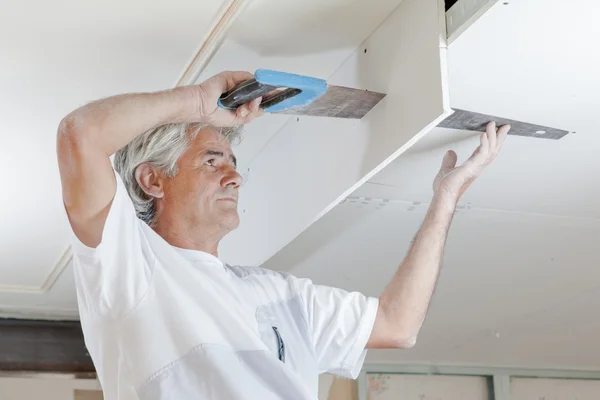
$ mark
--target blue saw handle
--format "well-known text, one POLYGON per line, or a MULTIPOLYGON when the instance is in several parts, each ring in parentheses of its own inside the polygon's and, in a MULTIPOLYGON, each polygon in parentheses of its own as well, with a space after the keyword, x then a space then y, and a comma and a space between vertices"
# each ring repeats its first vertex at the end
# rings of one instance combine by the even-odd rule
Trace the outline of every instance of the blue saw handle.
POLYGON ((256 98, 263 96, 260 106, 265 112, 274 112, 306 106, 322 96, 327 92, 327 84, 325 80, 311 77, 264 69, 257 69, 254 78, 239 84, 231 90, 223 94, 217 103, 221 107, 230 110, 235 110, 240 106, 247 103, 256 98))

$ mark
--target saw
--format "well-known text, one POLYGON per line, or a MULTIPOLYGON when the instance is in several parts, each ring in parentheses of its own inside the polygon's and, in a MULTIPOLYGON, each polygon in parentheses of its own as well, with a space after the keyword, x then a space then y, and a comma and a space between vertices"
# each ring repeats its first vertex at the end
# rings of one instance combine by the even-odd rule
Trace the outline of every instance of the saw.
POLYGON ((386 96, 385 94, 341 86, 330 85, 323 79, 277 71, 265 69, 259 69, 255 71, 254 78, 243 82, 221 96, 218 103, 220 107, 231 110, 235 110, 241 105, 249 102, 255 98, 262 97, 260 107, 266 112, 270 113, 340 118, 361 119, 386 96))

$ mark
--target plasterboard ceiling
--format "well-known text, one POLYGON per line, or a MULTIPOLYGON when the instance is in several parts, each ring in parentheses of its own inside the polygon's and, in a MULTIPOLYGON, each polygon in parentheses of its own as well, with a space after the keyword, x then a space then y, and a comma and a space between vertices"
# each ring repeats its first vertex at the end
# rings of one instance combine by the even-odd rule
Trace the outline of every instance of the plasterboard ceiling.
MULTIPOLYGON (((427 322, 415 349, 400 351, 371 351, 368 362, 413 362, 598 369, 600 356, 595 349, 600 325, 591 317, 599 306, 597 240, 600 234, 600 186, 596 183, 600 165, 597 155, 600 146, 595 119, 600 85, 594 69, 600 60, 597 53, 589 50, 600 32, 592 17, 600 12, 600 5, 592 1, 567 2, 540 0, 524 0, 498 3, 450 46, 448 54, 451 106, 574 131, 559 141, 509 136, 501 155, 463 197, 450 234, 443 270, 427 322)), ((432 194, 431 184, 446 149, 456 149, 461 163, 478 144, 478 133, 436 128, 423 139, 265 264, 269 268, 288 270, 297 275, 311 278, 316 282, 378 295, 392 276, 418 228, 432 194)))
POLYGON ((148 2, 138 1, 121 1, 85 2, 63 0, 50 2, 3 2, 0 14, 0 46, 2 53, 0 60, 0 131, 4 141, 0 153, 0 167, 3 172, 4 195, 0 199, 0 255, 0 285, 39 288, 66 250, 69 242, 67 223, 62 205, 55 147, 56 129, 62 117, 75 108, 95 99, 125 92, 162 90, 173 86, 206 35, 208 29, 223 3, 219 0, 201 2, 188 0, 148 2))
POLYGON ((300 3, 287 0, 275 3, 263 2, 252 3, 237 19, 225 42, 212 59, 201 80, 225 68, 251 70, 266 68, 325 78, 329 83, 387 93, 386 98, 360 122, 351 120, 269 115, 247 127, 245 142, 236 150, 242 172, 248 183, 242 188, 240 206, 242 213, 241 226, 224 240, 220 248, 220 255, 231 263, 260 264, 300 233, 351 187, 416 141, 428 126, 448 112, 443 66, 445 61, 444 49, 439 46, 444 12, 437 1, 429 2, 380 0, 368 3, 344 0, 325 3, 313 0, 300 3), (393 118, 400 113, 405 123, 399 127, 393 118), (337 150, 344 146, 345 155, 337 150))

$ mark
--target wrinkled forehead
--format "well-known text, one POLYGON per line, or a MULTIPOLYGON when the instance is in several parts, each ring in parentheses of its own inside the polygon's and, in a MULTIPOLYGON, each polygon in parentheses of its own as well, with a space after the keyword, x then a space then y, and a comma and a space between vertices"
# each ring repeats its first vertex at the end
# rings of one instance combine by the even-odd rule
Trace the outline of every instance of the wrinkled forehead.
POLYGON ((224 136, 220 134, 218 128, 207 127, 199 130, 196 136, 191 140, 189 149, 192 155, 200 155, 210 153, 221 153, 226 158, 231 159, 235 162, 235 157, 229 141, 224 136))

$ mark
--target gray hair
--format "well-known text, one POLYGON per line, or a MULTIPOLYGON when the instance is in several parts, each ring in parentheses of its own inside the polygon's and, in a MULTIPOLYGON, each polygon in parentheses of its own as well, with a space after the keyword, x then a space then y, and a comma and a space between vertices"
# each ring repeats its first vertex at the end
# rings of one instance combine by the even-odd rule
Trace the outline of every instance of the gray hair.
POLYGON ((196 123, 174 123, 160 126, 150 130, 138 136, 124 147, 115 153, 114 162, 114 168, 119 174, 133 203, 137 216, 150 226, 154 226, 156 222, 155 198, 146 194, 135 178, 135 170, 141 163, 149 163, 156 168, 161 169, 168 177, 173 177, 178 173, 177 162, 188 148, 191 140, 194 140, 200 130, 207 128, 216 129, 221 135, 226 140, 233 146, 240 142, 242 127, 215 128, 208 124, 196 123))

